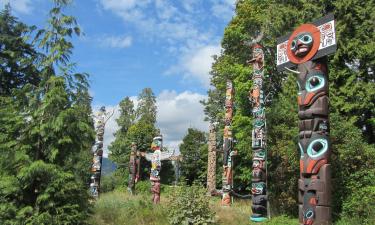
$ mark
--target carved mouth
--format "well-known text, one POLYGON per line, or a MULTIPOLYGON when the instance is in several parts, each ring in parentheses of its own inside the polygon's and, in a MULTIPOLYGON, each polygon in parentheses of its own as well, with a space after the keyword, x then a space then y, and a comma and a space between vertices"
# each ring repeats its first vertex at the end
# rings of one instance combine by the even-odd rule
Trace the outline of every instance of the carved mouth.
POLYGON ((303 45, 299 45, 297 51, 296 49, 295 55, 301 57, 299 56, 303 56, 305 55, 309 52, 310 48, 308 45, 301 44, 303 45))

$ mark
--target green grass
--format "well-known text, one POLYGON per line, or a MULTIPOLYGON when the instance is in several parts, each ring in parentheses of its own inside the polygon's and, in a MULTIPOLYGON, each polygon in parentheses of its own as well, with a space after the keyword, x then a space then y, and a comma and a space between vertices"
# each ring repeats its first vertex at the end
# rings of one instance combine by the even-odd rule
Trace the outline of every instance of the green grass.
MULTIPOLYGON (((124 189, 102 194, 99 200, 95 203, 94 212, 88 221, 89 224, 96 225, 144 225, 148 224, 153 225, 168 225, 168 214, 170 205, 168 197, 173 188, 168 188, 161 196, 161 205, 153 205, 151 202, 151 193, 140 193, 136 196, 132 196, 124 189)), ((251 213, 251 204, 249 200, 239 200, 235 199, 234 204, 230 207, 220 207, 220 198, 210 198, 210 208, 216 213, 215 218, 217 224, 226 225, 260 225, 298 225, 298 219, 285 216, 275 216, 265 222, 260 223, 250 222, 249 217, 251 213)), ((357 225, 359 220, 354 218, 342 218, 334 224, 337 225, 357 225)))
POLYGON ((167 211, 164 206, 165 202, 162 201, 162 204, 154 206, 151 202, 151 197, 144 195, 131 196, 124 190, 115 190, 115 191, 107 193, 102 194, 100 198, 96 203, 94 209, 94 213, 87 223, 94 225, 143 225, 147 224, 154 225, 164 225, 168 224, 167 215, 167 211))

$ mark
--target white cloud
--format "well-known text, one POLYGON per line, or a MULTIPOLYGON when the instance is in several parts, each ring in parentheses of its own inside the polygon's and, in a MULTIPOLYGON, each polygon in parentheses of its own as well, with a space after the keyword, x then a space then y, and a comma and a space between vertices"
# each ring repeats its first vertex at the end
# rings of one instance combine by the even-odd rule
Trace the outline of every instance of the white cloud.
MULTIPOLYGON (((166 147, 177 149, 187 131, 188 128, 194 128, 205 131, 208 131, 208 123, 204 121, 203 105, 199 101, 207 98, 207 96, 196 93, 186 91, 178 94, 176 91, 164 90, 157 97, 157 105, 158 109, 157 118, 157 125, 164 137, 164 143, 166 147)), ((114 114, 106 123, 104 139, 104 156, 107 157, 108 153, 108 146, 114 139, 113 135, 118 129, 116 121, 120 114, 118 106, 106 106, 107 111, 111 113, 114 109, 114 114)), ((136 106, 137 101, 135 96, 131 97, 136 106)), ((100 106, 96 106, 94 111, 98 110, 100 106)))
POLYGON ((184 75, 185 80, 192 79, 199 81, 204 87, 208 88, 210 85, 210 77, 209 73, 211 69, 212 65, 214 61, 213 56, 220 54, 221 48, 219 45, 208 45, 186 50, 179 60, 178 64, 171 67, 164 73, 167 75, 180 74, 184 75))
MULTIPOLYGON (((168 0, 99 0, 104 10, 108 10, 117 15, 127 24, 131 24, 147 38, 151 40, 160 40, 167 43, 166 51, 177 58, 177 62, 164 73, 170 75, 183 75, 185 81, 192 79, 198 81, 205 87, 209 87, 209 72, 213 61, 212 56, 220 53, 219 41, 222 38, 215 31, 215 26, 210 26, 204 22, 211 17, 208 12, 201 12, 205 9, 206 1, 198 0, 186 0, 178 4, 174 1, 168 0)), ((225 20, 229 19, 234 13, 234 8, 235 0, 210 0, 208 3, 212 14, 225 20)))
POLYGON ((130 36, 107 36, 103 38, 101 38, 98 40, 102 46, 114 48, 126 48, 131 46, 132 44, 132 37, 130 36))
POLYGON ((200 102, 208 97, 207 96, 187 91, 178 94, 176 91, 163 90, 157 98, 157 105, 158 109, 157 120, 157 125, 160 129, 162 134, 165 139, 167 146, 176 147, 181 143, 182 139, 186 133, 188 128, 195 128, 200 130, 207 131, 208 129, 208 123, 204 121, 204 115, 203 106, 200 102))
POLYGON ((211 8, 211 13, 212 11, 213 15, 219 18, 221 18, 225 20, 229 20, 234 14, 234 12, 235 4, 236 0, 213 0, 211 1, 213 4, 211 8))
POLYGON ((212 63, 214 62, 213 55, 219 55, 221 48, 222 47, 218 46, 209 45, 198 49, 192 53, 185 56, 183 60, 183 67, 186 72, 186 76, 195 78, 199 80, 205 87, 209 87, 210 81, 210 77, 209 73, 211 69, 212 63))
POLYGON ((0 8, 3 8, 6 4, 10 3, 11 8, 15 11, 19 13, 28 14, 30 14, 33 9, 31 5, 31 0, 0 0, 0 8))

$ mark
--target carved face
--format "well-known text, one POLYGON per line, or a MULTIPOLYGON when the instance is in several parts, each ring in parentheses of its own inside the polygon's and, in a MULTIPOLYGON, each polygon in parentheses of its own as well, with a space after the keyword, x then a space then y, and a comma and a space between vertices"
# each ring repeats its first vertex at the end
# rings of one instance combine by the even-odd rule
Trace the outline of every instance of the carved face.
POLYGON ((156 136, 158 137, 155 137, 154 136, 153 141, 151 145, 151 149, 155 151, 156 150, 161 150, 162 146, 162 137, 160 136, 156 136))
POLYGON ((294 31, 288 40, 287 49, 287 55, 291 63, 300 64, 308 61, 314 57, 318 50, 320 45, 320 31, 315 25, 311 24, 303 24, 294 31))
POLYGON ((260 182, 256 183, 252 183, 252 187, 251 191, 253 195, 260 195, 264 193, 265 187, 265 183, 263 182, 260 182))
POLYGON ((297 83, 298 87, 298 104, 302 106, 308 106, 312 104, 316 99, 322 95, 326 94, 328 91, 327 78, 323 71, 317 70, 311 70, 302 80, 299 76, 297 83))
POLYGON ((303 57, 307 55, 311 49, 313 44, 313 38, 311 33, 307 32, 303 32, 303 33, 298 34, 292 41, 290 48, 294 55, 298 57, 303 57))
POLYGON ((317 174, 322 166, 328 162, 328 158, 330 153, 330 143, 326 136, 321 135, 317 134, 313 134, 310 139, 302 139, 298 144, 299 149, 301 154, 300 165, 300 172, 303 174, 317 174))
POLYGON ((312 225, 314 221, 315 217, 315 210, 317 202, 316 198, 314 193, 308 192, 304 195, 305 201, 303 202, 307 203, 304 205, 303 216, 303 224, 306 225, 312 225))
POLYGON ((265 162, 261 160, 253 160, 253 163, 252 168, 256 168, 263 169, 264 168, 264 164, 265 162))
POLYGON ((253 156, 254 160, 265 160, 266 156, 266 154, 265 150, 261 149, 257 149, 259 150, 254 150, 253 152, 253 156))

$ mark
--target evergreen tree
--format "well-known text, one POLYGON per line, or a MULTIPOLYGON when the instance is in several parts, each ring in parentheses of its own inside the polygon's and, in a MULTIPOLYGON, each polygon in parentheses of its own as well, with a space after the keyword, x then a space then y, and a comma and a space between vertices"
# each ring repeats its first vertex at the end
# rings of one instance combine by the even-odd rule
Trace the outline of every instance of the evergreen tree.
POLYGON ((6 5, 5 9, 0 14, 0 92, 0 96, 10 96, 12 89, 20 89, 27 84, 37 85, 40 81, 40 77, 38 69, 35 65, 38 59, 38 54, 34 49, 32 45, 26 42, 27 36, 33 29, 33 27, 29 27, 24 24, 19 22, 15 17, 11 15, 10 6, 6 5))
POLYGON ((157 106, 156 105, 156 98, 151 88, 144 88, 138 97, 138 104, 136 112, 137 119, 145 121, 149 123, 154 124, 156 121, 157 106))
POLYGON ((69 59, 73 45, 66 38, 71 25, 74 18, 61 13, 64 7, 68 5, 69 1, 54 0, 55 6, 50 13, 50 27, 44 31, 39 32, 35 40, 40 40, 38 47, 46 49, 45 54, 36 52, 34 45, 26 44, 27 37, 21 28, 26 26, 20 23, 15 18, 11 19, 8 8, 0 16, 0 20, 5 31, 11 31, 17 28, 21 30, 14 32, 8 32, 12 37, 1 39, 0 46, 20 46, 16 53, 2 56, 6 59, 2 63, 5 73, 10 72, 17 76, 21 77, 16 85, 8 86, 2 94, 10 94, 10 97, 1 97, 0 152, 1 162, 0 167, 1 175, 0 220, 5 224, 82 224, 87 218, 89 209, 88 204, 87 182, 90 163, 89 156, 89 150, 94 139, 93 123, 91 117, 91 99, 88 94, 88 86, 85 74, 74 74, 69 59), (22 77, 27 71, 31 71, 28 77, 22 77), (34 61, 36 56, 41 56, 41 60, 34 61), (19 67, 12 65, 16 63, 19 67))
MULTIPOLYGON (((120 116, 116 121, 120 129, 115 134, 115 139, 109 147, 110 154, 109 155, 110 159, 118 165, 116 172, 116 176, 122 177, 123 182, 122 185, 127 185, 128 169, 128 165, 131 149, 131 143, 134 142, 137 144, 137 149, 144 152, 149 151, 153 138, 159 133, 155 126, 156 120, 156 113, 157 109, 156 102, 156 98, 150 88, 144 88, 138 97, 138 104, 136 109, 134 109, 134 104, 128 96, 120 102, 120 116)), ((149 175, 150 163, 143 159, 141 161, 141 179, 148 179, 149 175)))
POLYGON ((181 163, 181 177, 186 181, 188 185, 192 185, 194 182, 198 182, 202 184, 205 184, 207 173, 207 164, 208 150, 206 134, 203 132, 193 128, 188 128, 187 133, 183 139, 183 141, 180 145, 180 152, 183 156, 183 160, 181 163))

